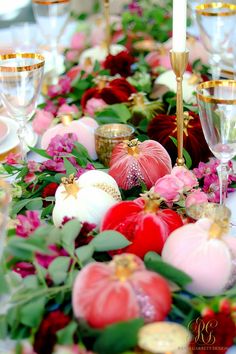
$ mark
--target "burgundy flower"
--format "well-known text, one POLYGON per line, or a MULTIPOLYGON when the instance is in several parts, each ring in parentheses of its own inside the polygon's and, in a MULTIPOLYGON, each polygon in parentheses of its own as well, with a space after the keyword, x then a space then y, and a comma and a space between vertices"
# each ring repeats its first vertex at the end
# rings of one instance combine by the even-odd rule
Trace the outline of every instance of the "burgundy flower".
POLYGON ((50 196, 54 196, 58 187, 58 184, 53 182, 51 184, 50 182, 47 186, 46 185, 42 191, 42 198, 45 198, 50 196))
POLYGON ((35 211, 26 211, 26 214, 24 215, 18 215, 17 218, 18 223, 16 229, 16 235, 22 237, 27 237, 35 231, 41 224, 39 216, 39 212, 35 211))
POLYGON ((203 317, 199 317, 196 321, 192 323, 191 328, 194 337, 190 345, 193 354, 222 354, 226 353, 227 349, 233 345, 234 339, 236 335, 236 326, 230 314, 221 312, 209 314, 203 317))
POLYGON ((23 278, 24 278, 30 275, 34 275, 35 273, 35 269, 33 265, 31 263, 27 262, 19 262, 15 264, 13 269, 12 270, 17 273, 23 278))
POLYGON ((104 61, 103 65, 105 69, 109 69, 112 76, 115 76, 116 74, 120 74, 121 76, 126 78, 132 74, 131 67, 133 63, 134 65, 135 59, 135 58, 131 56, 128 52, 129 51, 123 51, 115 55, 113 55, 109 54, 106 58, 105 63, 104 61))
POLYGON ((60 310, 56 310, 56 311, 48 313, 43 319, 37 333, 36 332, 34 343, 34 349, 37 354, 51 354, 56 343, 57 338, 56 336, 56 332, 66 327, 70 322, 70 317, 60 310))
POLYGON ((138 16, 142 16, 143 15, 143 11, 140 5, 139 5, 137 0, 133 0, 128 6, 128 11, 129 9, 130 13, 137 14, 138 16))
POLYGON ((87 222, 83 222, 85 223, 82 223, 82 227, 79 234, 76 239, 75 242, 75 248, 77 248, 88 244, 93 238, 92 234, 91 236, 92 231, 96 228, 96 224, 92 224, 87 222))
POLYGON ((60 256, 66 256, 68 255, 66 251, 63 249, 62 249, 55 245, 49 245, 48 248, 50 252, 50 254, 48 254, 36 253, 36 258, 38 263, 43 267, 47 269, 52 261, 56 258, 60 256))
POLYGON ((91 99, 92 98, 101 98, 105 102, 108 104, 114 104, 118 103, 127 102, 132 93, 136 93, 137 92, 135 88, 124 78, 118 78, 108 82, 104 82, 103 85, 99 85, 96 87, 91 88, 86 91, 83 95, 81 101, 81 105, 83 109, 83 111, 87 111, 86 110, 87 101, 91 99))

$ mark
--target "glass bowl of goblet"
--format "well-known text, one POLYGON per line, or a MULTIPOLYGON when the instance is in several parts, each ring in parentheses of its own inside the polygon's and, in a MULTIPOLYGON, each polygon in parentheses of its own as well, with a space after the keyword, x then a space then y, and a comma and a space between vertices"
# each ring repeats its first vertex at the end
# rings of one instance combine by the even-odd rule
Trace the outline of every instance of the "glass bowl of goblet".
POLYGON ((40 92, 42 83, 44 67, 44 58, 41 54, 31 53, 14 53, 10 54, 0 55, 0 96, 2 103, 10 117, 11 117, 17 121, 19 126, 18 133, 23 159, 26 157, 27 145, 26 139, 27 133, 27 127, 26 122, 32 117, 36 110, 37 102, 40 92))
POLYGON ((222 57, 222 53, 226 53, 230 49, 232 38, 234 32, 236 20, 236 5, 230 3, 216 2, 212 2, 210 3, 204 3, 199 5, 195 7, 196 14, 196 18, 200 33, 200 37, 205 48, 209 54, 209 64, 211 65, 211 69, 212 79, 216 80, 220 78, 221 70, 222 57))
POLYGON ((228 165, 229 161, 236 155, 236 81, 232 80, 215 80, 201 83, 197 87, 197 98, 198 102, 200 119, 204 135, 210 149, 216 158, 220 160, 220 164, 217 169, 219 178, 220 192, 220 204, 224 204, 227 195, 228 177, 229 170, 228 165))
POLYGON ((55 84, 57 83, 61 68, 61 63, 58 46, 61 37, 64 31, 70 16, 70 8, 71 0, 32 0, 32 5, 35 19, 41 32, 49 47, 50 55, 46 58, 51 58, 49 64, 47 61, 47 67, 50 68, 48 75, 50 76, 51 84, 55 84))

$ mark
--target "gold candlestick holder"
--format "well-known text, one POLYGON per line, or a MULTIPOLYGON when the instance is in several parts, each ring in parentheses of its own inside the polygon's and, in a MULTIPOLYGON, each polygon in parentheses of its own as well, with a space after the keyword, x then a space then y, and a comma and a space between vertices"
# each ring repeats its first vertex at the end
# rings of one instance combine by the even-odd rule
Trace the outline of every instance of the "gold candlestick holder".
POLYGON ((186 163, 185 162, 183 155, 183 127, 184 123, 183 100, 183 91, 182 87, 183 75, 186 69, 188 61, 189 56, 189 52, 188 51, 182 52, 173 52, 171 49, 170 53, 170 57, 172 68, 176 76, 177 86, 176 110, 177 122, 177 144, 178 156, 176 162, 177 166, 182 166, 186 163))
POLYGON ((110 54, 111 37, 110 24, 110 4, 109 0, 104 0, 104 11, 106 31, 106 43, 107 53, 110 54))

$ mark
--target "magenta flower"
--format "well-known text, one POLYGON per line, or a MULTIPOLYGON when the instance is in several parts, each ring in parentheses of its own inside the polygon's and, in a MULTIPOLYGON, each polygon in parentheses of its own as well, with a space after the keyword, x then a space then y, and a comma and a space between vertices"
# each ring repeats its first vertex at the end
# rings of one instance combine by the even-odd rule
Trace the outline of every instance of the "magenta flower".
POLYGON ((40 164, 33 160, 29 160, 27 164, 27 165, 29 172, 35 173, 33 172, 39 172, 40 170, 40 164))
POLYGON ((29 172, 29 174, 28 172, 24 178, 24 182, 28 184, 32 183, 36 178, 36 177, 35 173, 31 172, 29 172))
POLYGON ((134 14, 137 14, 138 16, 142 16, 143 12, 143 11, 140 5, 139 5, 137 0, 133 0, 128 6, 129 11, 134 14))
POLYGON ((27 262, 17 262, 12 270, 17 273, 23 278, 24 278, 30 275, 34 275, 35 273, 35 268, 31 263, 27 262))
POLYGON ((38 264, 47 269, 52 261, 59 256, 68 256, 67 252, 63 249, 62 249, 55 245, 49 245, 48 248, 50 252, 50 254, 46 254, 36 253, 36 257, 38 264))
POLYGON ((55 117, 57 113, 57 108, 55 104, 52 101, 48 100, 47 99, 46 104, 44 108, 44 110, 54 115, 55 117))
POLYGON ((71 81, 69 77, 67 76, 62 76, 59 80, 58 84, 54 85, 51 85, 48 90, 48 93, 47 93, 50 98, 54 98, 60 95, 64 95, 69 93, 71 90, 71 81))
POLYGON ((206 175, 204 179, 204 184, 202 190, 207 194, 209 202, 219 203, 220 199, 220 194, 219 179, 217 174, 208 174, 210 175, 206 175))
POLYGON ((74 147, 74 144, 77 140, 77 136, 74 134, 69 134, 71 133, 67 134, 62 135, 64 136, 57 135, 53 138, 52 138, 47 150, 48 155, 52 157, 57 157, 64 156, 67 154, 71 153, 74 147))
POLYGON ((11 165, 16 165, 20 163, 21 158, 21 154, 19 153, 20 154, 13 153, 9 153, 6 158, 6 164, 11 165))
POLYGON ((41 226, 41 224, 38 211, 26 211, 26 214, 24 215, 18 215, 17 218, 18 223, 16 227, 16 235, 22 237, 27 237, 31 235, 37 228, 41 226))

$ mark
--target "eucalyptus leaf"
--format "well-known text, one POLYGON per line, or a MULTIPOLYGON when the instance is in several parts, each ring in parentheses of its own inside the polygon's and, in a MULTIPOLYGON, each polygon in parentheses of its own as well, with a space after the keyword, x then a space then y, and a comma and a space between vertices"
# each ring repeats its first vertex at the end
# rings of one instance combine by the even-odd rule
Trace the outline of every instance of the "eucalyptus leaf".
POLYGON ((51 262, 48 268, 48 272, 51 278, 55 285, 58 285, 64 282, 67 277, 70 264, 71 260, 70 257, 59 256, 51 262))
POLYGON ((178 269, 163 261, 161 257, 161 256, 154 252, 149 252, 145 255, 144 260, 145 264, 147 268, 158 273, 167 279, 173 282, 181 287, 184 287, 192 281, 191 277, 190 277, 185 273, 178 269))
POLYGON ((72 174, 76 174, 77 170, 76 169, 72 164, 67 158, 64 158, 64 164, 66 171, 66 173, 68 176, 72 174))
POLYGON ((118 354, 130 349, 137 345, 138 337, 138 333, 140 329, 144 324, 144 319, 137 319, 125 322, 122 322, 106 327, 99 336, 94 345, 94 352, 101 354, 118 354))
POLYGON ((41 210, 43 206, 42 198, 34 198, 36 199, 32 199, 26 206, 27 209, 30 210, 41 210))
POLYGON ((126 247, 131 244, 130 243, 122 234, 116 231, 110 230, 106 231, 104 231, 99 234, 96 237, 95 235, 94 239, 89 243, 94 247, 95 251, 99 252, 115 250, 121 249, 126 247))
POLYGON ((7 322, 6 315, 0 315, 0 340, 6 339, 8 333, 7 322))
POLYGON ((73 219, 65 224, 62 229, 62 244, 65 249, 70 253, 68 254, 73 254, 74 252, 75 247, 74 242, 77 237, 78 236, 81 229, 81 224, 79 220, 75 219, 73 219))
POLYGON ((74 344, 74 335, 78 326, 76 322, 72 321, 69 325, 64 328, 56 333, 58 340, 58 344, 63 345, 70 345, 74 344))
POLYGON ((79 260, 82 264, 86 264, 87 262, 91 260, 92 257, 95 250, 93 246, 90 241, 90 244, 77 248, 75 252, 79 260))
POLYGON ((30 147, 30 150, 34 152, 39 155, 48 159, 52 159, 53 158, 49 155, 47 153, 44 149, 39 149, 34 147, 30 147))
POLYGON ((32 328, 37 328, 41 322, 42 320, 45 308, 46 299, 43 296, 42 298, 36 299, 28 303, 21 307, 20 312, 20 319, 21 323, 32 328))

